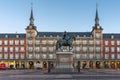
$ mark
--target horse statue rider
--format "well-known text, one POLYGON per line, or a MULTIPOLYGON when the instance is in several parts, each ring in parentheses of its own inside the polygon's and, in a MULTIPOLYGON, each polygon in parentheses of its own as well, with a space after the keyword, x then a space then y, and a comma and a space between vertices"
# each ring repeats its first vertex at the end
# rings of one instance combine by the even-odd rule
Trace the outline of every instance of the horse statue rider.
POLYGON ((69 52, 72 48, 72 44, 74 39, 75 41, 75 37, 71 37, 71 38, 67 36, 67 32, 66 31, 63 33, 63 37, 57 41, 56 46, 56 50, 60 49, 61 51, 61 46, 69 46, 69 52))

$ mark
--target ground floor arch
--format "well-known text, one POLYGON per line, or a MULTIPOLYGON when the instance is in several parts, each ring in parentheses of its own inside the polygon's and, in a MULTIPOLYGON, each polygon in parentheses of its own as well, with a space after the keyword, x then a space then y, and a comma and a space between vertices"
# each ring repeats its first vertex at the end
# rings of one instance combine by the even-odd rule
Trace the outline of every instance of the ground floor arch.
POLYGON ((96 68, 99 69, 101 68, 101 62, 100 61, 96 61, 96 68))
POLYGON ((82 61, 82 69, 85 69, 87 65, 87 61, 82 61))
POLYGON ((42 62, 42 67, 43 69, 47 69, 47 62, 45 61, 42 62))
POLYGON ((34 69, 34 62, 33 61, 29 61, 28 63, 29 65, 29 69, 34 69))
POLYGON ((94 68, 94 61, 90 61, 89 64, 89 68, 92 69, 94 68))
POLYGON ((118 63, 116 65, 118 70, 119 68, 120 70, 120 61, 115 62, 118 63))
POLYGON ((115 69, 115 63, 116 65, 115 61, 111 61, 110 64, 111 69, 115 69))

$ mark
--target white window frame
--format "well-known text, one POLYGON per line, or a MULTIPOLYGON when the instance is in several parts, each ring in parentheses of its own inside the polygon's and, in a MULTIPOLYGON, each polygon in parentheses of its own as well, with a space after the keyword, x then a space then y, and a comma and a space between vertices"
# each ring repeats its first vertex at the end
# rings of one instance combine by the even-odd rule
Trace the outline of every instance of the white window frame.
POLYGON ((109 54, 105 54, 105 59, 109 59, 109 54))

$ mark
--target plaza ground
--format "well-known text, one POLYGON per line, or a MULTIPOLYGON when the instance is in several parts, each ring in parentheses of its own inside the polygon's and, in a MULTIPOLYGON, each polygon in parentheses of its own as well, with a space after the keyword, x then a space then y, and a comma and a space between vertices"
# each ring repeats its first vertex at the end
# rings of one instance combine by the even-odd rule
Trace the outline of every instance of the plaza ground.
POLYGON ((63 74, 59 74, 47 73, 47 71, 35 70, 1 70, 0 73, 0 80, 120 80, 120 70, 116 70, 104 69, 96 69, 92 70, 81 70, 80 73, 71 73, 67 74, 69 73, 63 74))

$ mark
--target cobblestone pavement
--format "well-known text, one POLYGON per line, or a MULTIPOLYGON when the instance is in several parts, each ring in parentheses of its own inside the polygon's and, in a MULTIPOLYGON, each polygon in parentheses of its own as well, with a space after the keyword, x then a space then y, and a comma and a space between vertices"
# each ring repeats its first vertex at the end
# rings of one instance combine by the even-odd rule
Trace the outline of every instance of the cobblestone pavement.
POLYGON ((75 73, 69 74, 71 73, 67 74, 60 74, 56 73, 58 74, 52 73, 54 74, 50 73, 48 75, 48 73, 44 71, 44 72, 40 70, 6 70, 0 71, 0 80, 120 80, 120 75, 119 77, 120 73, 120 70, 106 70, 103 69, 99 70, 82 70, 80 71, 82 72, 78 73, 73 74, 75 73))

